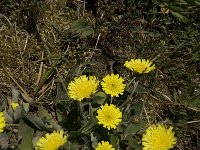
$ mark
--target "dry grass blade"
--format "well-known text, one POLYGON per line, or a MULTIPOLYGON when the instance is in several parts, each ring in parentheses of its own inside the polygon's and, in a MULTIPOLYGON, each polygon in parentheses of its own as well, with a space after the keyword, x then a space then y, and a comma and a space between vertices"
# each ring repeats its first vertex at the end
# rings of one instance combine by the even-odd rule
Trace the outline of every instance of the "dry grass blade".
MULTIPOLYGON (((41 61, 39 70, 37 80, 35 84, 37 85, 35 86, 38 86, 41 79, 43 67, 43 61, 41 61)), ((44 57, 44 50, 42 53, 42 58, 41 59, 45 58, 44 57)))
POLYGON ((5 70, 7 69, 4 69, 7 74, 11 79, 17 86, 21 91, 21 94, 25 101, 29 102, 27 103, 32 103, 33 101, 33 100, 22 86, 12 77, 8 71, 5 70))

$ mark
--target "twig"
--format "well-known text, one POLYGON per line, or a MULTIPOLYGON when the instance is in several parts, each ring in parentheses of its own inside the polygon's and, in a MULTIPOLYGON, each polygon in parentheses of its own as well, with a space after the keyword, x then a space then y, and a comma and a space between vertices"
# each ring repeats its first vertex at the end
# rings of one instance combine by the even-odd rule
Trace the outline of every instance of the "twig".
MULTIPOLYGON (((37 80, 35 84, 37 85, 35 86, 38 86, 41 78, 43 67, 43 61, 41 61, 39 71, 37 80)), ((42 51, 42 60, 44 56, 44 51, 42 51)))
POLYGON ((187 124, 198 123, 200 122, 200 120, 193 120, 195 121, 191 121, 187 122, 187 124))
POLYGON ((97 47, 101 34, 100 32, 97 38, 96 44, 95 45, 94 50, 91 54, 90 57, 85 61, 90 60, 91 60, 94 54, 97 49, 97 47))
POLYGON ((29 37, 29 36, 27 32, 26 39, 24 46, 23 53, 23 55, 26 49, 29 37))
POLYGON ((13 26, 9 20, 5 15, 1 14, 0 13, 0 18, 2 18, 7 21, 7 22, 12 29, 14 29, 13 26))
POLYGON ((156 91, 159 93, 167 100, 171 102, 173 102, 168 96, 163 93, 159 91, 156 91))
POLYGON ((143 107, 147 120, 147 121, 150 126, 150 122, 149 117, 146 110, 145 106, 143 107))
POLYGON ((97 47, 101 34, 100 32, 97 38, 97 40, 95 45, 95 49, 96 51, 97 47))

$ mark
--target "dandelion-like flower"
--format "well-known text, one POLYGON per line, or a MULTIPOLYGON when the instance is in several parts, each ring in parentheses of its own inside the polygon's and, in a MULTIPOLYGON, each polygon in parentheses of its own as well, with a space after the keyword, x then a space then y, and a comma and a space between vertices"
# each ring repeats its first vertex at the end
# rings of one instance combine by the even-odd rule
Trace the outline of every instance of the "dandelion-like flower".
POLYGON ((12 109, 15 110, 16 110, 19 105, 17 102, 12 102, 11 105, 12 109))
POLYGON ((0 112, 0 132, 1 134, 4 130, 6 121, 5 122, 5 117, 4 117, 2 112, 0 112))
POLYGON ((97 148, 94 150, 116 150, 112 147, 114 146, 108 143, 110 142, 105 141, 101 141, 100 143, 99 141, 97 148))
POLYGON ((54 132, 50 134, 48 133, 43 137, 42 137, 37 141, 35 149, 38 150, 57 150, 64 145, 67 141, 67 136, 63 134, 65 133, 61 130, 62 131, 54 131, 54 132))
POLYGON ((101 83, 102 87, 106 94, 110 94, 112 98, 113 97, 115 97, 113 96, 119 97, 119 93, 120 94, 122 95, 124 91, 126 85, 123 83, 124 79, 123 78, 118 75, 120 74, 113 75, 115 74, 113 74, 105 76, 102 80, 104 81, 102 82, 101 83))
POLYGON ((155 69, 155 64, 149 60, 141 59, 131 59, 130 61, 126 61, 124 65, 126 67, 131 70, 136 72, 140 74, 144 73, 148 73, 153 70, 155 69))
POLYGON ((115 105, 111 104, 110 105, 106 104, 102 106, 97 110, 97 114, 98 114, 96 118, 98 119, 98 123, 103 125, 104 128, 108 128, 109 131, 111 128, 116 129, 116 128, 118 125, 122 120, 122 113, 119 108, 118 109, 115 105))
POLYGON ((99 86, 99 81, 95 78, 97 77, 92 76, 86 77, 86 75, 82 75, 82 76, 75 78, 74 81, 71 81, 68 86, 69 94, 68 92, 69 97, 75 100, 81 101, 85 98, 90 98, 92 94, 94 94, 97 90, 98 84, 99 86))
POLYGON ((169 128, 168 128, 162 124, 158 124, 157 126, 155 125, 151 125, 151 126, 147 128, 146 132, 143 136, 142 141, 143 146, 144 146, 143 150, 168 150, 172 148, 173 148, 176 143, 176 139, 174 135, 173 129, 174 128, 170 126, 169 128))

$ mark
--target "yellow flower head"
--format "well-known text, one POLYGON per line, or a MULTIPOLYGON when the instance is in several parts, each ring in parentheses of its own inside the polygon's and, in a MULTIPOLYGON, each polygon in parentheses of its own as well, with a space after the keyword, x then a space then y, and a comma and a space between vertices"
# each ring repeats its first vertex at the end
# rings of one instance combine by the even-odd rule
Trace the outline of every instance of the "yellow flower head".
POLYGON ((138 73, 140 74, 144 73, 148 73, 153 70, 155 69, 155 64, 152 65, 152 62, 150 60, 140 59, 131 59, 130 61, 126 61, 124 65, 124 66, 133 71, 133 70, 138 73))
POLYGON ((119 108, 118 109, 115 105, 111 104, 109 105, 107 104, 106 104, 102 106, 97 110, 97 114, 98 114, 96 118, 98 119, 98 123, 103 125, 103 127, 108 128, 109 131, 111 128, 116 129, 117 125, 122 121, 122 113, 119 108))
POLYGON ((112 147, 114 146, 108 143, 110 142, 105 141, 101 141, 100 143, 99 141, 97 148, 94 150, 116 150, 112 147))
POLYGON ((16 108, 20 105, 18 103, 12 102, 11 105, 12 109, 15 110, 16 110, 16 108))
POLYGON ((62 131, 54 131, 54 132, 50 134, 48 133, 43 137, 42 137, 37 141, 35 149, 38 150, 57 150, 64 145, 67 141, 67 136, 63 134, 65 133, 61 130, 62 131))
POLYGON ((113 75, 115 74, 113 74, 105 76, 102 80, 104 81, 102 82, 101 83, 102 87, 106 94, 110 94, 112 98, 113 97, 115 97, 113 96, 119 97, 119 93, 120 94, 122 95, 124 91, 126 85, 124 84, 123 83, 124 79, 123 78, 118 75, 120 74, 113 75))
POLYGON ((5 123, 5 117, 4 117, 2 112, 0 112, 0 132, 1 134, 4 130, 6 121, 5 123))
POLYGON ((172 148, 173 148, 176 143, 176 139, 174 135, 173 129, 174 128, 170 126, 168 129, 162 124, 158 124, 157 126, 155 125, 151 125, 151 126, 147 128, 146 132, 143 136, 142 141, 143 146, 144 146, 143 150, 168 150, 172 148))
POLYGON ((94 94, 96 91, 99 84, 99 81, 95 78, 97 77, 92 76, 86 77, 86 75, 82 75, 82 76, 75 78, 74 81, 71 81, 68 86, 69 93, 68 94, 70 97, 71 98, 75 100, 81 101, 85 98, 90 98, 91 94, 94 94))

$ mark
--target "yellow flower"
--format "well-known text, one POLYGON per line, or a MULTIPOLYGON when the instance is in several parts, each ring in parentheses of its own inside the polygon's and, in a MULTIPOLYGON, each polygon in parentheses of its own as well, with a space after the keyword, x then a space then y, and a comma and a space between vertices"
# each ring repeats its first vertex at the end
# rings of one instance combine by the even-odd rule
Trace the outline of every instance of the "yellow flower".
POLYGON ((106 94, 110 94, 111 96, 112 97, 117 96, 115 97, 119 97, 119 93, 120 94, 122 95, 124 91, 126 85, 124 84, 123 83, 124 79, 121 77, 119 77, 119 74, 113 75, 115 74, 110 74, 112 75, 108 75, 103 78, 103 82, 101 82, 102 87, 106 94))
POLYGON ((86 75, 83 75, 79 77, 74 79, 74 81, 71 81, 68 86, 69 94, 68 92, 69 97, 75 100, 81 101, 85 98, 90 98, 91 94, 94 94, 96 91, 99 84, 99 81, 94 76, 86 77, 86 75))
POLYGON ((12 109, 15 110, 16 110, 16 108, 20 105, 18 103, 12 102, 11 105, 12 109))
POLYGON ((174 135, 173 129, 174 128, 170 126, 168 129, 162 124, 158 124, 156 127, 156 125, 152 125, 148 128, 147 128, 146 132, 143 136, 142 141, 143 146, 144 146, 143 150, 168 150, 172 148, 173 148, 176 143, 176 139, 174 135))
POLYGON ((96 118, 98 119, 98 123, 103 125, 104 128, 108 128, 109 131, 111 128, 116 129, 117 125, 122 121, 122 113, 119 108, 118 109, 115 105, 111 104, 110 105, 106 104, 102 106, 97 110, 97 114, 98 114, 96 118))
POLYGON ((65 133, 61 130, 62 131, 54 131, 54 132, 50 134, 48 133, 43 137, 42 137, 37 141, 35 149, 38 150, 57 150, 64 145, 67 141, 67 136, 63 134, 65 133))
POLYGON ((155 69, 155 64, 152 65, 152 62, 150 60, 140 59, 131 59, 130 61, 126 61, 124 65, 124 66, 133 71, 133 70, 138 73, 140 74, 144 73, 148 73, 153 70, 155 69))
POLYGON ((0 132, 1 134, 4 130, 6 121, 5 123, 5 117, 4 117, 2 112, 0 112, 0 132))
POLYGON ((94 150, 116 150, 112 147, 114 146, 108 143, 110 142, 105 141, 101 141, 100 143, 99 141, 97 148, 94 150))

